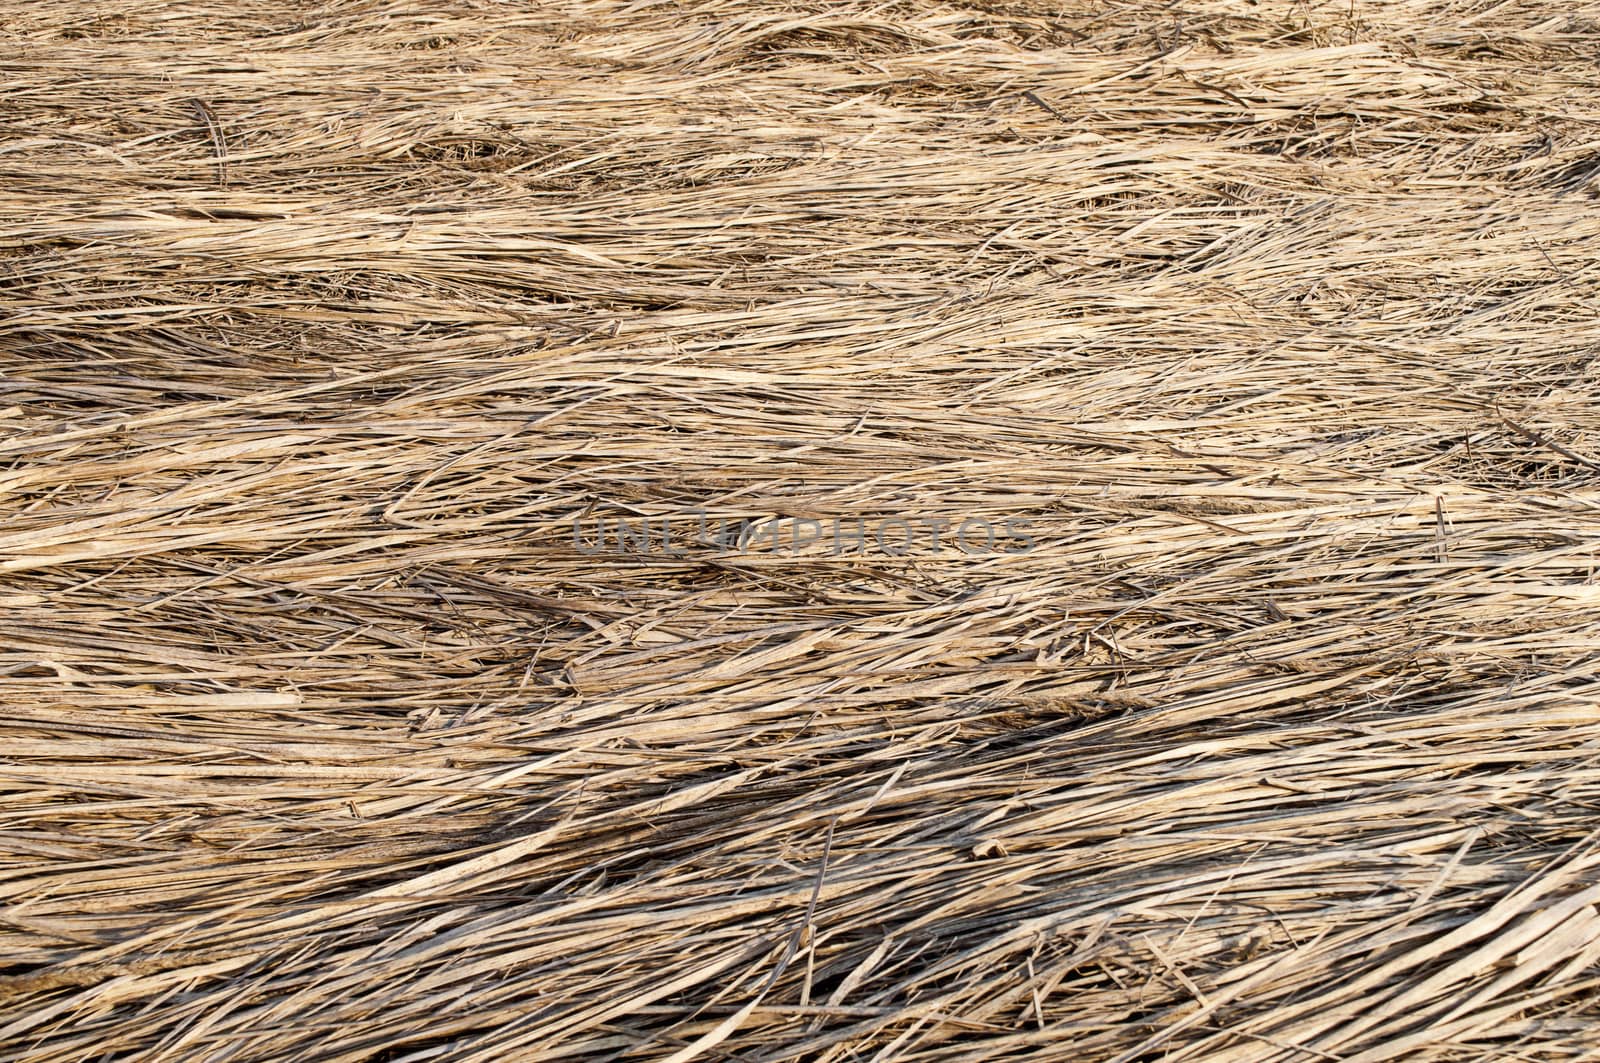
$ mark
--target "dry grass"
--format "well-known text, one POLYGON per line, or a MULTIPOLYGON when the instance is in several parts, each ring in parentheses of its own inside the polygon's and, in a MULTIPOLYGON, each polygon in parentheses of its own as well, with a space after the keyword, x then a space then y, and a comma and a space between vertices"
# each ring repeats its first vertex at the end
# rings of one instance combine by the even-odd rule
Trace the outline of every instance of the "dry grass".
POLYGON ((1336 3, 1043 0, 325 3, 3 2, 0 59, 0 823, 0 1056, 8 1060, 971 1060, 1565 1060, 1600 1051, 1600 417, 1600 6, 1540 0, 1336 3), (1031 519, 1031 553, 736 548, 579 550, 574 518, 680 518, 701 508, 717 519, 1031 519))

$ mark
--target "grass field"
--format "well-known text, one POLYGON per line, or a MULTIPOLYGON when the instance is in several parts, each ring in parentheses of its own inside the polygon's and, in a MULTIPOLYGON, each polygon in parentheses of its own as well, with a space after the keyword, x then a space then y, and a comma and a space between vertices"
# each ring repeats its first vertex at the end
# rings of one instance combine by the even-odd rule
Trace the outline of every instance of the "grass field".
POLYGON ((1600 9, 1592 2, 926 0, 609 2, 0 2, 0 1060, 23 1061, 1156 1061, 1563 1060, 1600 1057, 1600 9))

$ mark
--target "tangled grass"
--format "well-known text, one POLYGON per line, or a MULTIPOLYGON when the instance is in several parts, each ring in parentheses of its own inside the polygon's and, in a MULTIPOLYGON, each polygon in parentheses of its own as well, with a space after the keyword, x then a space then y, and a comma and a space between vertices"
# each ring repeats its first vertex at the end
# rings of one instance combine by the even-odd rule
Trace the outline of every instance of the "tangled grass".
POLYGON ((1600 6, 1535 0, 1109 3, 1092 0, 373 2, 0 1, 0 846, 0 1057, 31 1063, 91 1060, 1197 1061, 1560 1060, 1600 1052, 1600 419, 1600 6), (782 524, 1027 522, 1026 548, 781 540, 782 524), (578 535, 707 521, 774 533, 765 540, 578 535))

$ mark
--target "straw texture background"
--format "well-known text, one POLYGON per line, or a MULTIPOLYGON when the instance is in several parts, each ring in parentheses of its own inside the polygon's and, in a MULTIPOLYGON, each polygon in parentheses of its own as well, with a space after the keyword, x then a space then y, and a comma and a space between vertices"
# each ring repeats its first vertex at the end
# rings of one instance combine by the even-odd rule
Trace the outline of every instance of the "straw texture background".
POLYGON ((1 2, 0 38, 0 1058, 31 1063, 94 1060, 1228 1061, 1565 1060, 1600 1052, 1600 382, 1600 6, 1537 0, 1107 3, 1082 0, 379 2, 1 2), (626 542, 579 549, 575 520, 687 518, 1031 520, 1031 551, 785 549, 698 542, 675 554, 626 542))

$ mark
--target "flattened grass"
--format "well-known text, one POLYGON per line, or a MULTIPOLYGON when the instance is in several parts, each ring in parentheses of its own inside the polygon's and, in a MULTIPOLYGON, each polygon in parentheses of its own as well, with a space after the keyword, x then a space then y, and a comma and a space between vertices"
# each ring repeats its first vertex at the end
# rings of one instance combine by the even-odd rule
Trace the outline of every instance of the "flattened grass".
POLYGON ((36 3, 0 3, 0 691, 6 713, 0 755, 0 1053, 12 1061, 145 1060, 1183 1060, 1578 1059, 1600 1048, 1600 803, 1600 423, 1599 7, 1539 2, 1433 4, 757 3, 36 3), (598 521, 648 527, 1026 521, 1032 549, 893 548, 594 541, 598 521))

